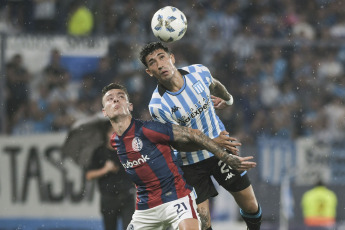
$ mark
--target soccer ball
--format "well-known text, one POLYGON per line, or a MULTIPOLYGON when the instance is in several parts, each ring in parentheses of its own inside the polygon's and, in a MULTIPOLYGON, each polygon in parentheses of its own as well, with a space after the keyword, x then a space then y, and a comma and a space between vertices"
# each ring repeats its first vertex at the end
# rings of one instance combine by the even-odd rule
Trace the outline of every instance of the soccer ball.
POLYGON ((166 6, 158 10, 153 16, 151 23, 151 27, 154 35, 162 41, 165 42, 173 42, 181 39, 184 35, 187 29, 187 20, 183 12, 175 7, 170 6, 166 6))

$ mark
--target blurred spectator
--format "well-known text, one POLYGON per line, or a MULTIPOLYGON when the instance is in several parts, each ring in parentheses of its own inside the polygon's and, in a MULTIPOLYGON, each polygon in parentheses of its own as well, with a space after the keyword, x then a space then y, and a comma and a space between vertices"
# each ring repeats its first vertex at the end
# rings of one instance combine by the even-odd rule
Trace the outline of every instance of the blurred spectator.
POLYGON ((344 39, 345 37, 345 15, 343 14, 341 15, 339 15, 339 19, 336 24, 331 27, 330 30, 330 34, 333 38, 340 39, 344 39))
POLYGON ((1 7, 4 7, 5 21, 6 28, 10 30, 5 31, 3 32, 10 33, 14 33, 25 32, 31 21, 31 16, 30 14, 32 13, 31 6, 31 1, 23 0, 9 0, 1 2, 1 7))
POLYGON ((274 79, 274 80, 277 84, 281 84, 286 76, 287 72, 288 63, 283 53, 284 48, 280 47, 272 47, 272 55, 271 60, 273 65, 272 68, 272 72, 274 79))
POLYGON ((60 62, 61 58, 61 55, 59 50, 53 47, 50 51, 50 58, 47 65, 46 65, 40 73, 37 73, 30 84, 31 90, 31 98, 33 98, 37 99, 37 95, 39 91, 38 88, 40 88, 42 83, 46 85, 48 90, 53 90, 59 83, 59 81, 61 73, 68 71, 63 67, 62 66, 60 62))
POLYGON ((52 123, 53 129, 55 131, 63 131, 68 130, 75 120, 84 117, 83 113, 80 118, 76 116, 81 114, 76 112, 76 104, 78 96, 78 91, 74 88, 72 84, 69 84, 70 80, 70 74, 66 71, 60 73, 56 76, 58 80, 55 86, 50 90, 49 95, 47 99, 50 105, 51 112, 54 113, 54 119, 52 123))
POLYGON ((59 132, 68 131, 74 122, 77 120, 73 115, 70 108, 66 108, 65 104, 59 101, 51 101, 50 104, 50 111, 53 115, 53 119, 52 123, 51 128, 53 132, 59 132))
POLYGON ((116 74, 114 73, 114 69, 112 68, 111 61, 110 57, 106 55, 106 56, 101 57, 99 60, 98 67, 94 72, 87 74, 90 78, 91 76, 93 80, 93 86, 97 92, 98 93, 100 93, 103 87, 109 84, 114 81, 116 74))
POLYGON ((55 48, 52 48, 50 52, 50 59, 48 63, 44 68, 44 71, 50 71, 48 70, 59 71, 65 71, 65 69, 61 64, 61 53, 59 49, 55 48))
POLYGON ((237 31, 239 30, 241 24, 241 20, 238 14, 239 11, 240 13, 239 7, 239 3, 236 1, 230 1, 225 7, 224 12, 221 16, 220 23, 219 21, 220 26, 219 26, 222 37, 225 41, 228 41, 232 39, 237 31))
POLYGON ((116 0, 104 0, 99 2, 99 10, 104 13, 95 15, 95 19, 99 19, 97 20, 100 21, 99 27, 103 34, 110 35, 114 34, 117 30, 119 28, 119 24, 121 20, 121 15, 122 11, 121 10, 117 10, 116 5, 120 5, 121 4, 117 4, 116 0))
POLYGON ((21 106, 16 114, 14 118, 14 122, 15 124, 12 129, 11 134, 16 135, 24 135, 44 133, 51 132, 51 126, 52 122, 51 117, 47 116, 45 112, 45 111, 40 109, 38 104, 34 101, 30 101, 30 103, 21 105, 21 106))
POLYGON ((329 96, 329 97, 327 101, 329 102, 323 106, 322 110, 322 114, 323 113, 326 119, 326 123, 324 128, 322 131, 322 138, 319 138, 319 141, 323 141, 324 143, 339 144, 343 143, 345 139, 345 120, 344 122, 345 114, 345 106, 343 102, 343 98, 341 98, 329 96))
POLYGON ((255 49, 255 35, 253 35, 250 28, 246 27, 242 27, 239 32, 234 38, 233 42, 231 43, 231 47, 232 51, 236 53, 237 57, 240 59, 245 59, 250 57, 254 53, 255 49))
POLYGON ((326 187, 324 183, 320 179, 311 190, 306 191, 303 195, 301 203, 304 219, 304 223, 308 230, 328 230, 335 229, 336 217, 337 197, 335 193, 326 187))
POLYGON ((94 26, 94 17, 92 12, 87 8, 82 0, 73 0, 70 6, 68 19, 67 22, 67 32, 69 35, 76 36, 86 36, 92 34, 94 26))
POLYGON ((7 108, 7 116, 9 120, 9 126, 13 125, 13 118, 16 114, 19 108, 28 102, 29 94, 29 83, 31 79, 31 76, 26 68, 23 64, 23 60, 21 54, 15 54, 11 59, 6 65, 6 73, 7 93, 8 93, 6 102, 7 108))
POLYGON ((58 76, 57 74, 58 80, 55 86, 51 89, 50 94, 48 97, 49 102, 50 101, 58 101, 62 103, 65 103, 67 107, 68 105, 73 106, 73 105, 77 98, 77 92, 73 91, 72 85, 68 83, 70 83, 70 76, 69 72, 65 71, 63 72, 59 72, 58 76))
MULTIPOLYGON (((93 74, 85 74, 82 79, 81 86, 78 93, 78 100, 85 101, 91 101, 98 97, 100 92, 98 88, 94 82, 94 78, 93 74)), ((105 84, 104 85, 104 86, 110 83, 110 80, 109 83, 105 84)))
POLYGON ((333 78, 337 77, 342 76, 344 72, 344 68, 341 62, 337 59, 337 55, 334 49, 329 49, 325 50, 321 50, 320 53, 319 65, 317 70, 317 74, 320 79, 319 80, 324 83, 327 79, 324 78, 333 78))
POLYGON ((326 126, 326 119, 323 113, 322 112, 322 107, 324 103, 324 101, 320 99, 321 100, 311 100, 309 106, 305 107, 304 108, 304 113, 302 119, 302 121, 301 134, 305 136, 310 136, 312 135, 316 137, 320 135, 322 133, 326 126))
POLYGON ((33 32, 44 33, 55 33, 56 29, 57 29, 56 22, 56 17, 57 11, 56 0, 33 0, 33 19, 32 17, 33 25, 33 32))
POLYGON ((97 179, 100 194, 100 210, 103 217, 104 230, 115 230, 126 229, 130 222, 135 209, 135 189, 134 185, 126 173, 117 156, 115 151, 110 144, 110 139, 113 133, 113 130, 109 122, 108 130, 104 130, 104 143, 93 152, 92 159, 86 173, 86 177, 88 180, 97 179), (122 228, 118 228, 118 220, 121 220, 122 224, 122 228))
POLYGON ((308 40, 314 40, 315 36, 315 30, 309 22, 307 21, 306 16, 302 15, 300 15, 298 16, 299 20, 295 23, 293 24, 292 29, 293 34, 297 39, 308 40))

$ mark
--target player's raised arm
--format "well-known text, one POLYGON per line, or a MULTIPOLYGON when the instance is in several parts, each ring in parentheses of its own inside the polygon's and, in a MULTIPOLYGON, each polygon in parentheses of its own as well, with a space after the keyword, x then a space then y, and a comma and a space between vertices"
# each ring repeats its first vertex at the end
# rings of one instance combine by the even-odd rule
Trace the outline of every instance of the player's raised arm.
POLYGON ((213 101, 215 110, 216 109, 223 109, 228 106, 233 104, 233 98, 224 85, 218 80, 214 78, 213 78, 212 82, 209 88, 210 88, 211 97, 213 101))
POLYGON ((172 125, 173 129, 174 138, 174 142, 172 143, 173 147, 178 148, 185 145, 191 145, 191 144, 199 146, 202 149, 206 149, 214 154, 217 158, 221 160, 232 168, 238 170, 247 170, 255 167, 257 163, 248 161, 254 158, 252 156, 246 157, 241 157, 229 154, 224 148, 220 146, 215 142, 204 134, 199 130, 189 128, 177 125, 172 125))

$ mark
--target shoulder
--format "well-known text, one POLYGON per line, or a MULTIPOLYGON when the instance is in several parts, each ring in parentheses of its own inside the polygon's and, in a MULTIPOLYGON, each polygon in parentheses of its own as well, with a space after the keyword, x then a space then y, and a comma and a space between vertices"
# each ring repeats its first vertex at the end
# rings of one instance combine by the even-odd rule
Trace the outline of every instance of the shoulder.
POLYGON ((161 85, 159 83, 153 92, 151 97, 150 104, 153 103, 153 104, 157 104, 161 102, 166 92, 166 89, 161 85))
POLYGON ((169 111, 169 106, 167 101, 166 100, 167 97, 169 97, 169 94, 166 94, 164 90, 164 92, 158 92, 158 89, 156 89, 153 93, 150 101, 148 106, 150 110, 150 112, 156 112, 164 110, 165 111, 169 111))
POLYGON ((151 129, 154 129, 167 126, 167 125, 168 124, 157 121, 151 120, 147 120, 149 121, 144 121, 143 123, 143 127, 151 129))
POLYGON ((159 92, 158 87, 153 91, 150 102, 149 101, 149 105, 154 104, 159 104, 161 102, 162 98, 162 96, 159 92))
POLYGON ((190 73, 203 72, 210 72, 208 68, 205 66, 201 64, 195 64, 187 66, 181 68, 181 69, 190 73))

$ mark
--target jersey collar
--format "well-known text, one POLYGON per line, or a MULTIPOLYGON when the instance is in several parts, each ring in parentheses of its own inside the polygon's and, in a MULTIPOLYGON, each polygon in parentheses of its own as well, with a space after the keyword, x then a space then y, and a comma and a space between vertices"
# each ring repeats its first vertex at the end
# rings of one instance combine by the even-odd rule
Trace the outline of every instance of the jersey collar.
POLYGON ((162 84, 158 83, 158 91, 161 97, 163 96, 165 92, 170 93, 168 94, 176 95, 180 93, 185 87, 186 83, 186 79, 183 77, 188 74, 189 74, 189 72, 185 70, 181 69, 178 69, 178 70, 182 76, 184 80, 184 84, 182 88, 179 91, 175 92, 171 92, 165 88, 162 84))

